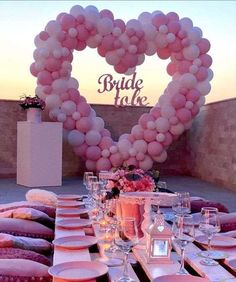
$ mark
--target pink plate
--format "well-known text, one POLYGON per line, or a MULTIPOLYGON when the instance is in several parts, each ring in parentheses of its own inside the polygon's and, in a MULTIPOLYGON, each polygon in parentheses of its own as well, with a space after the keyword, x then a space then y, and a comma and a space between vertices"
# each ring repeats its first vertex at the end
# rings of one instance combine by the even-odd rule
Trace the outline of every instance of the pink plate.
POLYGON ((73 236, 63 237, 56 239, 52 242, 54 245, 54 246, 65 249, 74 249, 72 250, 87 248, 97 243, 97 238, 93 236, 87 236, 83 235, 81 236, 73 236))
POLYGON ((64 201, 71 200, 77 200, 82 198, 83 197, 82 195, 74 194, 59 194, 61 195, 57 195, 57 199, 60 200, 64 201))
POLYGON ((211 281, 206 278, 205 278, 189 275, 184 275, 184 279, 183 280, 183 275, 167 275, 163 276, 160 276, 153 280, 153 282, 181 282, 185 281, 192 282, 209 282, 211 281))
POLYGON ((86 205, 82 202, 76 201, 58 201, 57 203, 57 207, 60 208, 71 208, 80 207, 86 205))
POLYGON ((48 273, 55 278, 63 279, 67 281, 85 281, 97 278, 101 276, 106 274, 108 271, 108 267, 105 265, 99 262, 91 261, 70 261, 72 262, 67 262, 55 265, 49 268, 48 273))
MULTIPOLYGON (((214 247, 235 247, 236 245, 236 239, 231 237, 225 236, 215 235, 211 241, 211 245, 214 247)), ((201 244, 206 245, 207 245, 207 237, 203 235, 196 237, 195 241, 201 244)))
POLYGON ((89 209, 83 208, 77 209, 79 208, 68 208, 70 209, 63 208, 59 208, 61 209, 57 209, 57 216, 64 217, 74 217, 78 216, 82 214, 87 214, 89 211, 89 209))
POLYGON ((60 228, 69 229, 78 229, 91 225, 92 222, 90 220, 86 219, 77 218, 75 219, 63 219, 56 222, 56 226, 60 228))
POLYGON ((233 259, 228 262, 231 268, 234 268, 232 269, 236 270, 236 259, 233 259))

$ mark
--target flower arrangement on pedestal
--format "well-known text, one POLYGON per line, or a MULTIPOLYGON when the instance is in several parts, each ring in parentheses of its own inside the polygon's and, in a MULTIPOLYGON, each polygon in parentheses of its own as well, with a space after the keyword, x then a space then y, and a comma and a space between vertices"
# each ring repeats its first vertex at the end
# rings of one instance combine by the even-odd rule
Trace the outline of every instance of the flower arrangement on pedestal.
POLYGON ((133 166, 130 166, 126 167, 122 167, 115 170, 112 174, 110 179, 109 179, 106 187, 108 191, 107 196, 109 198, 119 197, 119 194, 123 192, 145 192, 143 191, 150 192, 157 191, 158 189, 157 185, 159 178, 159 171, 150 171, 146 172, 141 169, 137 169, 133 166))
POLYGON ((43 110, 44 110, 46 105, 44 101, 40 98, 37 95, 33 97, 29 96, 26 96, 26 95, 22 97, 21 96, 19 104, 25 111, 25 109, 36 108, 43 110))

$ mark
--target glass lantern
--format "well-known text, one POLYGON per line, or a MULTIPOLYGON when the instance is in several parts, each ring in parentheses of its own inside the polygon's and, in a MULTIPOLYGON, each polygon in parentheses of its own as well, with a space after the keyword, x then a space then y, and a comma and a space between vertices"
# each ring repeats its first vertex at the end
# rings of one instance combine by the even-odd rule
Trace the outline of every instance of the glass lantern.
POLYGON ((147 263, 172 263, 171 258, 170 260, 171 248, 171 240, 172 234, 171 230, 167 225, 164 220, 164 218, 162 214, 157 214, 155 221, 149 228, 147 231, 147 238, 146 253, 147 263))

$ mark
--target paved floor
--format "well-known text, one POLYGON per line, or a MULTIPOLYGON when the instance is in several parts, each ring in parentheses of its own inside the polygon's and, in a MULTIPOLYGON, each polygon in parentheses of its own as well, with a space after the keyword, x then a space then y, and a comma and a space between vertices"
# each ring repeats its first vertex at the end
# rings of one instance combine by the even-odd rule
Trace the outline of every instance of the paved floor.
MULTIPOLYGON (((202 180, 196 178, 185 176, 169 176, 160 180, 167 182, 167 188, 173 191, 189 191, 192 196, 198 196, 203 197, 209 200, 220 202, 229 208, 230 212, 236 211, 236 192, 227 189, 217 185, 212 184, 202 180)), ((25 200, 25 193, 32 188, 27 187, 16 184, 16 178, 10 178, 8 179, 0 179, 0 203, 7 203, 15 201, 20 201, 25 200)), ((62 186, 56 187, 39 187, 39 189, 43 189, 54 192, 58 194, 87 194, 82 182, 81 178, 64 178, 62 186)))

